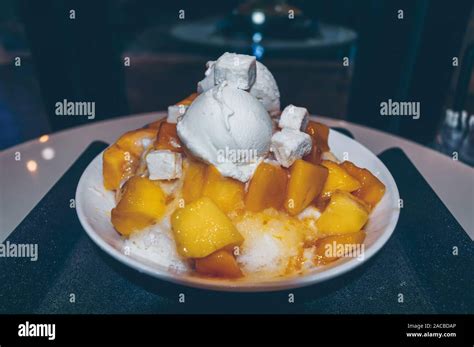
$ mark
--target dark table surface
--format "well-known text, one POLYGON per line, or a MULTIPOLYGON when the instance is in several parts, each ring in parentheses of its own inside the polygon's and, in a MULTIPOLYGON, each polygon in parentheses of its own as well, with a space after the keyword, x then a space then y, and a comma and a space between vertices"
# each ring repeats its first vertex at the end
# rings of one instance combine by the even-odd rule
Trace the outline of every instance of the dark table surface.
POLYGON ((75 210, 69 207, 69 198, 73 196, 80 176, 89 163, 107 144, 95 142, 81 156, 7 239, 11 243, 38 243, 39 255, 37 262, 18 258, 0 258, 0 313, 335 313, 369 314, 377 313, 474 313, 474 294, 472 270, 474 263, 474 248, 471 240, 402 151, 398 149, 389 149, 379 156, 394 176, 404 203, 396 230, 391 238, 378 254, 353 271, 323 283, 299 289, 270 293, 224 293, 194 289, 161 281, 139 273, 119 263, 103 252, 89 239, 78 221, 75 210), (294 293, 295 303, 289 303, 287 296, 294 293), (185 294, 185 303, 179 303, 180 294, 185 294))

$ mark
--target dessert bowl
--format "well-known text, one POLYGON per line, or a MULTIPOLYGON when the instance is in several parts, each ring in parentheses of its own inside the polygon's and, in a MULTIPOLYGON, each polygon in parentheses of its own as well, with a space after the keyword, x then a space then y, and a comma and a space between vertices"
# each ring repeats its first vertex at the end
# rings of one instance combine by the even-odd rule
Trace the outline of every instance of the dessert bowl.
POLYGON ((300 274, 261 279, 253 277, 236 280, 222 278, 202 277, 192 273, 179 271, 172 266, 159 265, 148 257, 136 254, 130 254, 126 241, 116 230, 111 221, 111 211, 116 205, 114 192, 104 189, 103 169, 103 153, 99 154, 89 165, 83 173, 76 190, 76 208, 79 219, 83 227, 91 239, 105 252, 120 262, 138 271, 159 279, 197 288, 225 291, 253 292, 282 290, 316 284, 341 275, 364 263, 380 250, 392 235, 399 217, 399 193, 395 182, 391 174, 379 158, 358 142, 336 131, 331 129, 328 142, 332 153, 338 158, 350 158, 355 165, 368 169, 385 185, 385 193, 380 201, 370 213, 370 217, 364 228, 366 236, 363 242, 363 253, 358 257, 343 257, 335 261, 311 269, 300 274))
POLYGON ((166 118, 162 117, 140 129, 131 130, 123 134, 89 165, 78 185, 76 203, 78 215, 87 232, 100 247, 119 260, 140 271, 164 279, 196 287, 226 290, 257 291, 285 289, 325 280, 355 267, 377 252, 393 232, 398 216, 398 193, 393 178, 378 158, 358 143, 318 122, 310 119, 308 110, 303 106, 287 105, 282 111, 278 85, 270 70, 253 56, 226 52, 215 61, 207 61, 203 80, 197 82, 197 91, 174 105, 169 106, 166 118))

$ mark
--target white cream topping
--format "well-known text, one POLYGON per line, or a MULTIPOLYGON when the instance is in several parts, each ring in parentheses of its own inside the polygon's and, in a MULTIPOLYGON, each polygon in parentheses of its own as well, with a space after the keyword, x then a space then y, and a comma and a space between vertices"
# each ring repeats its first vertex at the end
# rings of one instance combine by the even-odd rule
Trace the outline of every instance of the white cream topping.
POLYGON ((177 128, 178 135, 187 148, 196 156, 215 167, 225 176, 231 177, 243 182, 248 181, 259 163, 269 152, 272 133, 272 120, 262 104, 247 92, 236 88, 225 81, 217 86, 198 96, 178 123, 177 128))
MULTIPOLYGON (((280 94, 278 86, 272 74, 265 65, 257 61, 256 62, 256 72, 255 81, 248 91, 262 103, 271 116, 277 116, 280 112, 280 94)), ((198 83, 197 90, 198 93, 203 93, 215 86, 215 78, 214 73, 215 65, 215 61, 208 61, 206 65, 207 68, 205 74, 205 78, 198 83)), ((243 54, 238 56, 244 56, 243 54)), ((229 53, 225 53, 224 55, 229 53)))

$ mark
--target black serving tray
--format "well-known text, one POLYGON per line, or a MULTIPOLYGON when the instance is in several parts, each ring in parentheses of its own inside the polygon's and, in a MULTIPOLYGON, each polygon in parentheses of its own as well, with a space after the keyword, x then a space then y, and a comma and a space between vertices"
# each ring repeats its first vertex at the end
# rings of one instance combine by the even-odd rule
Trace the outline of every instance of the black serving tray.
POLYGON ((12 243, 38 243, 39 255, 36 263, 24 258, 0 258, 0 313, 332 313, 337 314, 408 313, 474 313, 474 295, 472 276, 474 248, 471 240, 404 153, 399 149, 389 149, 379 156, 395 178, 404 204, 397 227, 392 237, 378 254, 356 269, 335 279, 305 288, 271 293, 223 293, 189 288, 154 279, 122 265, 100 250, 89 238, 79 223, 75 209, 70 207, 80 176, 92 159, 108 145, 101 142, 93 142, 6 240, 12 243), (181 294, 185 294, 185 303, 180 302, 181 294), (453 247, 457 247, 458 255, 453 255, 453 247), (287 299, 293 293, 294 303, 287 299))

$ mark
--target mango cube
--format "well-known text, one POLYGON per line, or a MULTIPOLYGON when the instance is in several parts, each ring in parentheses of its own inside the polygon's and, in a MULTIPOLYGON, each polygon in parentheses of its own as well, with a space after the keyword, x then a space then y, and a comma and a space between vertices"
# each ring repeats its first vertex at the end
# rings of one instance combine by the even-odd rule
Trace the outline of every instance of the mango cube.
POLYGON ((262 162, 257 168, 249 184, 248 190, 245 199, 245 205, 247 210, 255 212, 258 212, 264 209, 272 207, 279 210, 283 205, 285 199, 288 179, 288 174, 286 170, 280 166, 274 165, 268 163, 262 162))
POLYGON ((154 144, 154 148, 162 150, 168 150, 181 153, 183 151, 181 142, 177 134, 176 124, 165 122, 163 122, 160 127, 154 144))
POLYGON ((194 160, 189 160, 189 165, 186 170, 184 178, 183 187, 183 198, 185 203, 189 203, 201 197, 203 188, 205 181, 206 175, 207 165, 201 162, 194 160))
POLYGON ((195 260, 195 266, 196 272, 203 275, 220 277, 229 278, 238 278, 244 276, 234 257, 228 250, 223 249, 215 252, 203 258, 199 258, 195 260))
POLYGON ((342 256, 346 256, 350 255, 355 256, 360 256, 360 254, 354 254, 357 249, 358 245, 362 245, 366 235, 364 231, 357 231, 359 232, 350 233, 342 235, 336 235, 323 238, 316 241, 315 246, 315 253, 319 264, 326 264, 336 260, 342 256))
POLYGON ((314 139, 312 141, 312 147, 310 153, 303 157, 304 160, 316 165, 320 164, 322 161, 322 153, 321 148, 316 145, 314 139))
POLYGON ((328 143, 329 132, 329 128, 325 125, 319 122, 309 121, 307 126, 306 131, 312 138, 316 147, 320 149, 321 152, 325 152, 330 150, 328 143))
POLYGON ((128 152, 134 156, 138 158, 141 156, 147 144, 152 144, 155 139, 157 134, 157 130, 152 128, 144 128, 131 131, 124 134, 116 141, 116 145, 123 150, 128 152))
POLYGON ((329 204, 316 222, 316 226, 321 233, 327 235, 337 235, 357 232, 361 230, 368 220, 369 212, 368 207, 360 200, 349 193, 344 191, 336 190, 332 195, 329 204))
POLYGON ((144 215, 138 214, 134 212, 122 211, 113 209, 111 213, 111 220, 114 227, 121 235, 127 237, 134 233, 139 231, 153 224, 154 220, 144 215))
POLYGON ((314 165, 298 158, 290 169, 290 176, 285 203, 285 208, 290 215, 296 215, 308 206, 321 192, 328 176, 328 169, 319 165, 314 165))
POLYGON ((244 207, 244 184, 241 182, 234 179, 222 176, 218 170, 213 165, 208 165, 206 172, 206 181, 203 188, 202 195, 208 197, 223 211, 227 213, 244 207))
POLYGON ((178 251, 182 256, 192 258, 203 258, 218 250, 230 245, 239 245, 243 242, 243 238, 223 211, 208 197, 203 197, 180 209, 178 209, 171 215, 171 224, 178 251))
POLYGON ((138 166, 138 161, 136 157, 121 149, 115 144, 106 149, 103 154, 103 180, 105 189, 110 190, 115 190, 119 188, 122 181, 127 179, 132 176, 138 166))
POLYGON ((127 236, 148 226, 153 224, 164 216, 166 208, 165 201, 166 197, 158 184, 144 177, 134 176, 127 181, 125 185, 122 197, 116 207, 112 209, 112 223, 117 231, 122 235, 127 236))
POLYGON ((320 164, 322 160, 321 157, 323 152, 329 151, 328 141, 329 131, 328 127, 320 123, 312 121, 309 121, 305 131, 311 136, 312 140, 312 148, 310 153, 306 155, 303 159, 313 164, 320 164))
POLYGON ((126 180, 133 175, 138 167, 140 157, 144 151, 148 144, 152 144, 158 130, 149 128, 151 129, 140 129, 128 132, 123 135, 112 145, 104 151, 103 158, 103 173, 104 187, 108 190, 115 190, 119 188, 122 181, 126 180))
POLYGON ((349 192, 353 192, 361 187, 361 185, 358 180, 353 177, 342 167, 338 164, 332 161, 324 160, 321 165, 327 168, 329 171, 328 177, 321 194, 324 199, 330 197, 333 192, 337 190, 341 190, 349 192))
POLYGON ((341 165, 348 173, 359 181, 362 187, 352 193, 357 197, 365 202, 369 205, 371 209, 381 200, 385 192, 385 185, 367 169, 360 168, 351 162, 345 160, 341 165))

